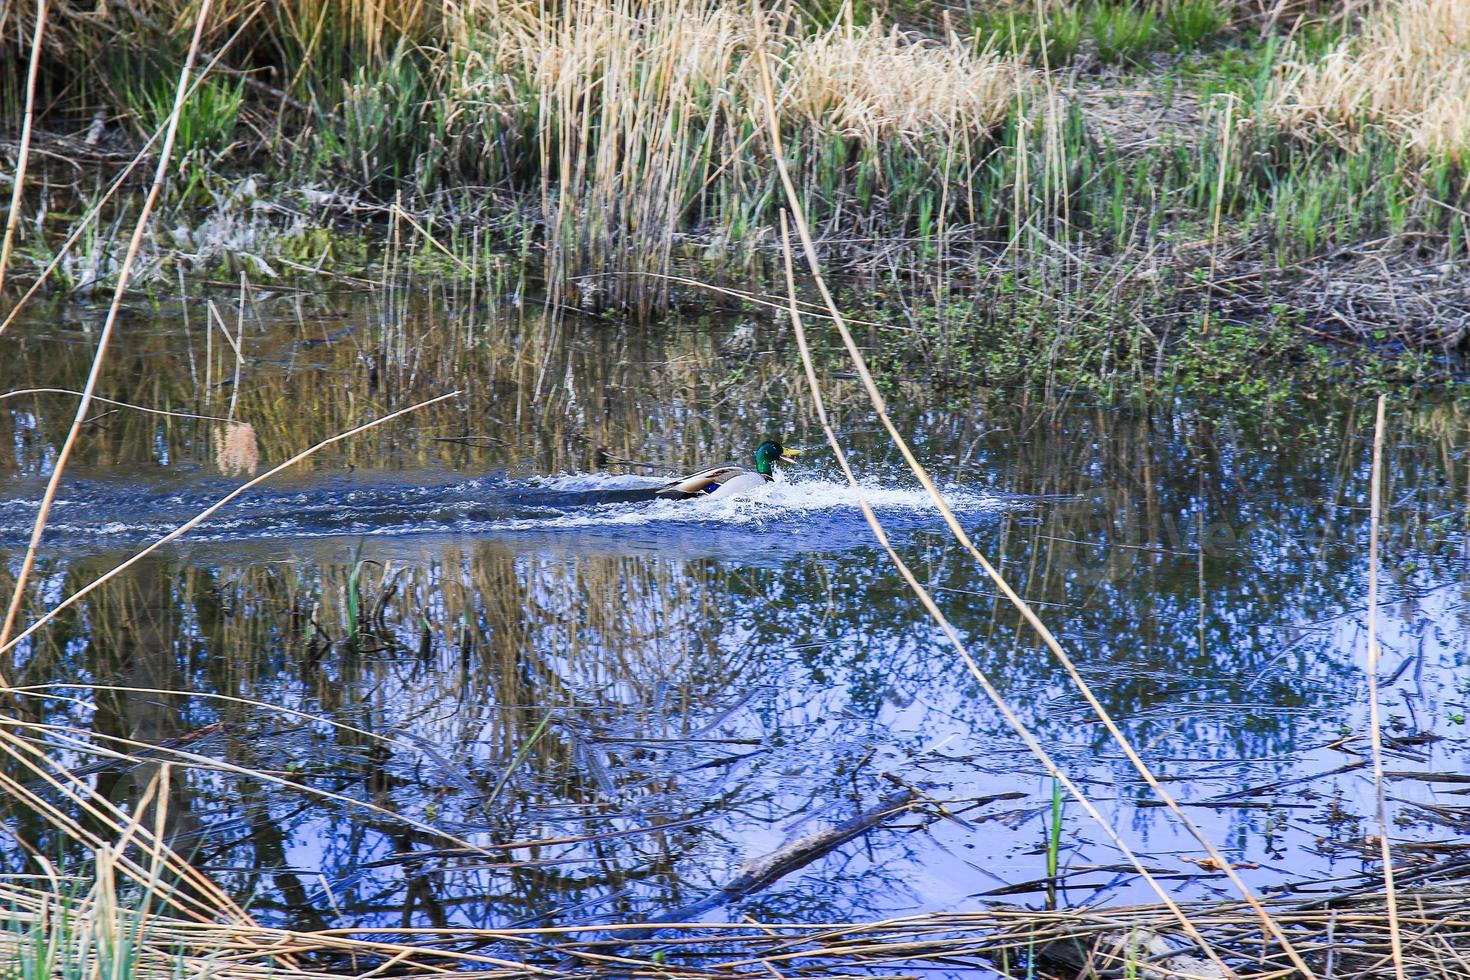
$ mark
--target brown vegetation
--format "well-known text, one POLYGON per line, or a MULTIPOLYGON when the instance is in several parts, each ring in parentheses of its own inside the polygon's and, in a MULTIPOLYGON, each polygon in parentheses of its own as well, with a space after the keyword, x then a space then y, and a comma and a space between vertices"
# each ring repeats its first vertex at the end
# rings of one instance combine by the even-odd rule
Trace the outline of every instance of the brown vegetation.
POLYGON ((1470 158, 1470 7, 1462 0, 1397 0, 1373 8, 1358 33, 1351 34, 1318 59, 1307 59, 1298 51, 1296 59, 1284 65, 1281 80, 1270 106, 1274 114, 1289 126, 1318 128, 1348 141, 1365 126, 1379 126, 1421 160, 1445 159, 1461 165, 1470 158))

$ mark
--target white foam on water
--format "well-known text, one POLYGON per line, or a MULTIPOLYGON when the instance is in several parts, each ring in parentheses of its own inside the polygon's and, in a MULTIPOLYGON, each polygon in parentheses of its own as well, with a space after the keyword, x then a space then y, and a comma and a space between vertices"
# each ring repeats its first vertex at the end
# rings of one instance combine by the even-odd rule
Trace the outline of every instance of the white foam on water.
POLYGON ((87 532, 100 536, 123 534, 136 531, 138 526, 128 522, 112 521, 86 528, 87 532))
MULTIPOLYGON (((844 525, 862 526, 858 492, 881 514, 914 522, 938 522, 936 505, 923 488, 865 483, 861 488, 809 474, 794 479, 779 473, 775 481, 741 496, 717 499, 654 500, 597 504, 578 496, 605 491, 650 489, 668 482, 660 477, 595 473, 542 477, 511 484, 480 480, 423 487, 335 489, 319 493, 303 490, 243 501, 229 512, 216 515, 188 536, 192 540, 228 540, 245 537, 310 538, 350 535, 388 537, 454 533, 480 534, 642 528, 649 530, 771 528, 787 533, 805 528, 817 536, 844 525), (493 498, 516 485, 538 491, 538 498, 508 512, 493 498)), ((200 501, 177 493, 147 501, 141 512, 128 518, 99 506, 62 509, 51 530, 56 534, 90 539, 156 537, 173 530, 200 501), (85 513, 97 523, 80 520, 85 513)), ((950 507, 961 514, 992 512, 1005 508, 1006 499, 952 484, 941 491, 950 507)), ((5 521, 0 532, 21 539, 30 529, 29 516, 5 521)), ((12 500, 0 503, 7 511, 18 503, 12 500)))
POLYGON ((635 475, 619 475, 603 473, 584 473, 547 477, 533 477, 527 480, 527 484, 538 488, 568 492, 584 492, 606 490, 646 489, 661 486, 671 482, 671 478, 635 475))
MULTIPOLYGON (((892 487, 866 484, 856 488, 848 484, 819 480, 787 481, 778 477, 777 481, 740 496, 720 499, 694 498, 592 506, 556 516, 493 522, 489 530, 504 531, 628 527, 668 523, 743 526, 799 520, 804 516, 836 511, 850 511, 855 519, 860 520, 859 495, 878 513, 938 514, 938 507, 924 489, 917 487, 892 487)), ((999 510, 1003 505, 1001 498, 950 485, 940 491, 947 505, 957 513, 973 513, 999 510)), ((627 487, 627 477, 620 477, 620 486, 627 487)), ((606 489, 611 485, 604 481, 598 488, 606 489)))

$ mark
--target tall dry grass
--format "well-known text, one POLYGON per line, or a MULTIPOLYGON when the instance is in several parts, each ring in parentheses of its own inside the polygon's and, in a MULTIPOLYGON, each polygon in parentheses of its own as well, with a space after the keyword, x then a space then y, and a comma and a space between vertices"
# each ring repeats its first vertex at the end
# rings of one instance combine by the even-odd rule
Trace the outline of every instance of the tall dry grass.
POLYGON ((769 239, 776 197, 769 138, 760 125, 753 63, 758 45, 777 67, 779 101, 791 140, 785 152, 801 164, 805 187, 830 210, 873 208, 904 212, 920 189, 940 192, 936 175, 957 148, 987 138, 1010 111, 1030 76, 1013 62, 960 43, 925 40, 876 23, 862 28, 847 22, 815 33, 787 7, 762 16, 743 4, 721 0, 572 0, 555 16, 519 5, 500 8, 448 60, 455 74, 447 90, 449 156, 460 170, 538 192, 552 287, 575 275, 617 273, 582 283, 582 294, 647 310, 651 291, 639 275, 668 273, 681 231, 714 229, 724 245, 769 239))
POLYGON ((1366 126, 1388 130, 1420 160, 1440 158, 1462 165, 1470 158, 1470 21, 1470 4, 1462 0, 1390 0, 1371 11, 1359 32, 1344 39, 1319 59, 1287 61, 1268 105, 1270 112, 1289 126, 1324 131, 1352 141, 1366 126))
MULTIPOLYGON (((264 53, 282 54, 312 50, 326 43, 348 42, 362 52, 387 53, 402 39, 429 40, 451 34, 481 15, 491 4, 480 0, 232 0, 220 3, 205 42, 225 36, 234 25, 265 6, 259 38, 264 53)), ((133 0, 127 3, 97 3, 92 0, 50 0, 53 28, 44 41, 52 53, 70 57, 89 39, 105 38, 120 42, 137 41, 139 32, 175 35, 186 33, 195 21, 198 0, 133 0)), ((15 0, 0 5, 0 44, 9 47, 29 37, 39 0, 15 0)))
MULTIPOLYGON (((377 199, 425 201, 441 188, 491 188, 501 237, 543 253, 549 293, 589 306, 622 306, 647 315, 668 290, 649 277, 669 274, 677 258, 729 253, 719 261, 751 271, 761 247, 774 245, 775 193, 769 139, 758 122, 752 59, 758 45, 773 63, 794 171, 828 229, 875 239, 932 237, 964 200, 972 221, 980 165, 1032 76, 1016 62, 953 37, 936 41, 877 22, 817 28, 798 2, 777 2, 766 12, 734 0, 575 0, 553 5, 519 0, 339 0, 323 4, 227 0, 203 42, 208 53, 247 24, 213 79, 186 107, 185 126, 206 170, 262 152, 288 162, 294 180, 344 182, 377 199)), ((193 7, 184 0, 147 0, 91 19, 74 4, 60 3, 52 12, 40 98, 69 129, 97 114, 138 137, 156 128, 159 97, 182 17, 193 7)), ((27 2, 0 12, 0 43, 24 39, 27 2)), ((459 195, 455 211, 473 210, 484 197, 459 195)))
POLYGON ((803 125, 855 139, 866 149, 878 148, 887 139, 905 140, 986 133, 1006 116, 1027 76, 1020 68, 990 52, 978 52, 960 41, 917 43, 898 30, 875 24, 860 28, 844 24, 831 31, 791 43, 779 97, 788 124, 803 125))
MULTIPOLYGON (((992 975, 1065 975, 1264 980, 1300 975, 1254 932, 1248 910, 1221 901, 1192 903, 1187 911, 1230 950, 1227 973, 1183 951, 1167 912, 1158 906, 1037 910, 994 904, 980 912, 923 914, 876 922, 772 923, 748 918, 741 923, 610 924, 593 931, 575 925, 489 929, 464 927, 301 931, 248 924, 193 921, 142 902, 108 860, 92 875, 59 878, 63 893, 31 878, 0 881, 0 953, 11 978, 106 977, 110 980, 174 980, 180 976, 228 980, 475 976, 612 978, 645 975, 727 980, 763 967, 766 975, 831 978, 931 971, 937 961, 954 971, 992 975)), ((1339 903, 1273 901, 1273 910, 1300 935, 1318 944, 1317 954, 1335 975, 1381 980, 1393 977, 1381 896, 1352 893, 1339 903)), ((1407 963, 1414 977, 1463 977, 1467 920, 1464 887, 1453 883, 1425 887, 1410 921, 1416 941, 1407 963)))

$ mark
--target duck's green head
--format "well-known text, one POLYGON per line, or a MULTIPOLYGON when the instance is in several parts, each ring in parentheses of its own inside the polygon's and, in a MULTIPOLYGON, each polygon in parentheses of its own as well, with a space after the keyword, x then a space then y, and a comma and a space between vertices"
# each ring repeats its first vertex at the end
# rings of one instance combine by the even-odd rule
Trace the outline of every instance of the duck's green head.
POLYGON ((766 440, 755 449, 756 472, 769 477, 773 471, 773 464, 778 461, 792 458, 799 454, 799 450, 784 447, 778 442, 774 440, 766 440))

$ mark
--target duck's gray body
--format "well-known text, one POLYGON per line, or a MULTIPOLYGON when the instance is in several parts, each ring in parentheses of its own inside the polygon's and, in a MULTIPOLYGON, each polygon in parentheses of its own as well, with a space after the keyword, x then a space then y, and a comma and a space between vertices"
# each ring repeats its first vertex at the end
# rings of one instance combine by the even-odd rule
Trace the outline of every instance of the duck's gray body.
POLYGON ((695 496, 721 499, 746 494, 771 482, 771 478, 733 464, 728 464, 709 469, 695 475, 673 482, 658 490, 655 496, 666 499, 687 499, 695 496))

